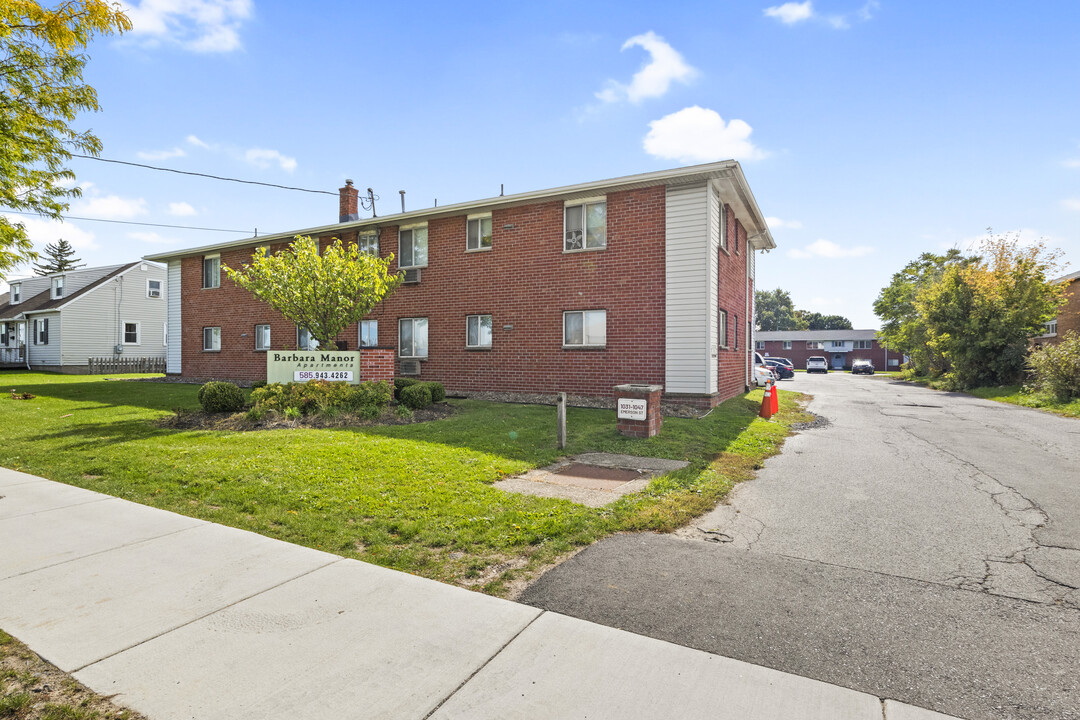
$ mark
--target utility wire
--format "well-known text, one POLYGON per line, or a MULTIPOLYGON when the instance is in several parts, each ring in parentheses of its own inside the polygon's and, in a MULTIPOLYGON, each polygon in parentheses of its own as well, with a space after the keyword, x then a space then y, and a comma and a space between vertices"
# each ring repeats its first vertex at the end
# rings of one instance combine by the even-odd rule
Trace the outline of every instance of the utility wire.
MULTIPOLYGON (((62 219, 69 220, 89 221, 134 225, 178 229, 221 232, 251 234, 250 230, 238 230, 163 224, 129 221, 125 221, 95 218, 90 218, 66 215, 62 219)), ((38 213, 9 210, 0 210, 0 212, 32 216, 38 215, 38 213)))
POLYGON ((87 155, 73 154, 72 157, 137 167, 154 170, 234 182, 302 192, 331 195, 336 196, 338 193, 328 191, 316 190, 281 185, 256 181, 244 180, 207 174, 153 166, 131 162, 109 159, 87 155))

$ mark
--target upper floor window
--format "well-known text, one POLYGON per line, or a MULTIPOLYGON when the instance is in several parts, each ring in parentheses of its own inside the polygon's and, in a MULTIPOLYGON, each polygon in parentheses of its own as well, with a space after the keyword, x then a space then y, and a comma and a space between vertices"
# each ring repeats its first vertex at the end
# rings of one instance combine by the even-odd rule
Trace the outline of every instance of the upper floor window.
POLYGON ((21 302, 21 284, 17 283, 10 286, 10 303, 15 304, 21 302))
POLYGON ((399 322, 399 355, 404 358, 426 358, 428 354, 428 318, 401 318, 399 322))
POLYGON ((606 198, 596 198, 584 200, 567 201, 564 210, 564 252, 606 248, 606 198))
POLYGON ((716 223, 717 227, 720 248, 726 251, 728 246, 725 213, 725 208, 717 188, 713 187, 711 188, 713 204, 712 211, 712 220, 716 223))
POLYGON ((254 329, 254 348, 258 351, 265 351, 270 349, 271 345, 271 326, 268 324, 256 325, 254 329))
POLYGON ((854 340, 853 343, 853 349, 872 349, 872 340, 854 340))
POLYGON ((377 257, 379 256, 379 249, 378 234, 374 231, 362 232, 358 234, 357 243, 359 252, 377 257))
POLYGON ((492 248, 492 219, 490 214, 486 215, 469 217, 467 221, 467 250, 472 251, 487 250, 492 248))
POLYGON ((399 268, 427 267, 427 261, 428 229, 426 225, 403 228, 399 231, 399 243, 398 264, 399 268))
POLYGON ((783 349, 786 350, 791 350, 792 348, 792 341, 783 341, 783 349))
POLYGON ((220 255, 206 255, 203 259, 203 288, 218 288, 220 285, 220 255))
POLYGON ((467 317, 467 339, 466 346, 469 348, 490 348, 492 344, 492 315, 471 315, 467 317))
POLYGON ((755 344, 755 349, 757 350, 761 350, 765 349, 765 342, 763 341, 756 341, 755 344))
POLYGON ((59 299, 63 297, 64 291, 64 279, 62 276, 52 279, 52 299, 59 299))
POLYGON ((824 343, 819 341, 806 341, 806 349, 824 349, 824 343))
POLYGON ((160 298, 162 295, 162 280, 147 279, 147 298, 160 298))
POLYGON ((831 347, 834 348, 844 348, 845 346, 845 341, 837 341, 833 340, 835 341, 831 341, 831 347))
POLYGON ((378 345, 378 320, 364 320, 359 323, 359 347, 374 347, 378 345))
POLYGON ((602 347, 606 345, 606 310, 589 310, 587 311, 569 311, 563 313, 564 335, 563 343, 565 347, 571 348, 584 347, 602 347))

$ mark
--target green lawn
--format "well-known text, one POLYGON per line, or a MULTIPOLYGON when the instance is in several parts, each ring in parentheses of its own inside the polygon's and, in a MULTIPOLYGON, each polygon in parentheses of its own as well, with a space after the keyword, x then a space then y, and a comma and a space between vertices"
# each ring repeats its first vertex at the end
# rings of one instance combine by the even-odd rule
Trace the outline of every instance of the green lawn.
MULTIPOLYGON (((1080 418, 1080 399, 1074 399, 1068 402, 1060 402, 1048 394, 1025 392, 1023 386, 1017 385, 982 387, 971 389, 966 393, 985 399, 1011 404, 1038 409, 1065 416, 1080 418)), ((927 376, 913 376, 904 380, 923 385, 940 391, 939 383, 937 379, 927 376)))
POLYGON ((63 482, 429 577, 499 593, 516 574, 530 572, 570 550, 616 531, 640 529, 672 530, 710 508, 782 444, 789 422, 806 419, 798 409, 795 393, 781 392, 781 414, 771 424, 756 417, 762 391, 732 399, 701 420, 667 418, 661 435, 643 441, 616 434, 614 411, 571 408, 568 412, 568 448, 563 454, 555 448, 555 408, 455 400, 456 414, 445 420, 410 425, 341 429, 293 429, 253 432, 167 430, 153 423, 176 408, 197 409, 196 386, 111 380, 102 377, 0 372, 0 465, 63 482), (690 467, 655 480, 644 493, 629 496, 606 508, 594 509, 564 501, 503 493, 490 485, 498 479, 584 451, 602 451, 689 460, 690 467), (30 400, 9 400, 11 388, 38 396, 30 400))

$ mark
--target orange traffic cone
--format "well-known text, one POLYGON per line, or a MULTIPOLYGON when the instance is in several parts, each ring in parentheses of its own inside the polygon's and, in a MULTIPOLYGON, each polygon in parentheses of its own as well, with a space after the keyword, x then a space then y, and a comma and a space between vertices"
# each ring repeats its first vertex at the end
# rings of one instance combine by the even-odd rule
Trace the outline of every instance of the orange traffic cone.
POLYGON ((776 415, 779 411, 778 391, 775 386, 775 382, 771 382, 770 385, 772 386, 771 401, 771 413, 776 415))
POLYGON ((770 419, 773 413, 772 406, 772 395, 773 397, 771 382, 768 382, 765 387, 765 391, 759 413, 759 416, 767 420, 770 419))

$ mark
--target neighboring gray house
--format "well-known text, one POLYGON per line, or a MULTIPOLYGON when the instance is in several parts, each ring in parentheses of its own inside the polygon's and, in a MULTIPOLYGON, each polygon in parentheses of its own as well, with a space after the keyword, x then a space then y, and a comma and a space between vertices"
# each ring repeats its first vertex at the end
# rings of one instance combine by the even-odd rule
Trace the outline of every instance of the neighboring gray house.
POLYGON ((10 292, 0 295, 0 367, 19 367, 77 373, 89 371, 89 358, 164 358, 166 354, 166 272, 163 266, 141 261, 122 265, 78 269, 56 274, 9 280, 10 292))

